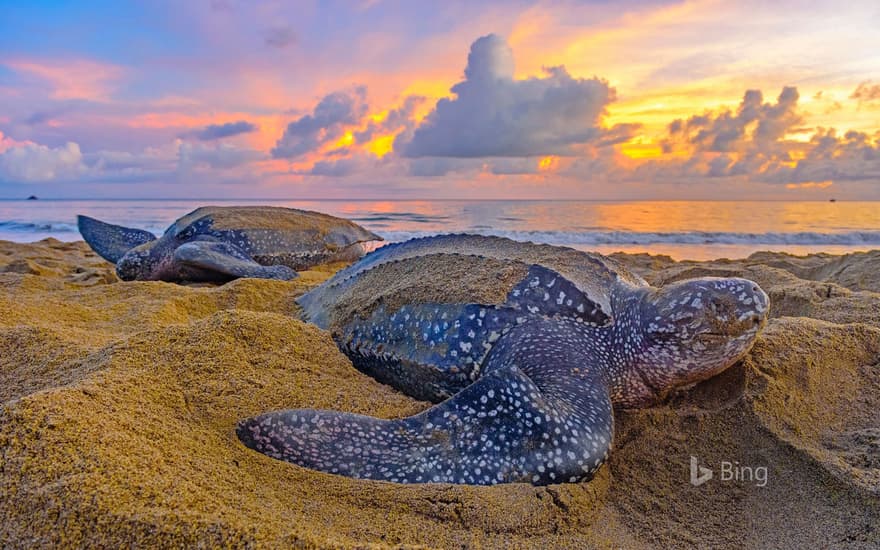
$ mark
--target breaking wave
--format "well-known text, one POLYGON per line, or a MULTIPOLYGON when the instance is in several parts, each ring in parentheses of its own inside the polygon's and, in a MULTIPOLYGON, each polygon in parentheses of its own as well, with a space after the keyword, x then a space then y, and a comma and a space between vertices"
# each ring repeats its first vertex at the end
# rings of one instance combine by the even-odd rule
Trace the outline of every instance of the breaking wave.
POLYGON ((78 231, 76 224, 56 222, 32 222, 10 221, 0 221, 0 231, 4 232, 27 233, 69 233, 78 231))
MULTIPOLYGON (((510 231, 479 228, 465 232, 506 237, 516 240, 561 245, 605 245, 700 244, 761 245, 840 245, 845 246, 880 245, 880 231, 859 231, 830 233, 808 232, 778 232, 756 233, 728 232, 641 232, 619 231, 585 231, 579 232, 557 231, 510 231)), ((387 240, 393 242, 402 241, 410 238, 429 236, 438 232, 406 231, 378 231, 387 240)))

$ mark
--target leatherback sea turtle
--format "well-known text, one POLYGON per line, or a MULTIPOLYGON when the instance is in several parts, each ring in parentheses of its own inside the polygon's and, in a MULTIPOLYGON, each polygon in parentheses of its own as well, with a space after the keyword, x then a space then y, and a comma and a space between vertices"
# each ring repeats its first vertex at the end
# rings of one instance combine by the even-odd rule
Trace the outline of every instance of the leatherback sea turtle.
POLYGON ((160 238, 146 231, 109 224, 86 216, 78 216, 78 227, 84 239, 96 253, 116 265, 117 275, 124 280, 199 281, 226 281, 240 277, 291 279, 297 276, 296 271, 329 261, 353 261, 361 257, 365 250, 363 244, 370 241, 382 241, 380 237, 347 220, 316 212, 279 207, 259 206, 242 206, 228 207, 208 206, 199 208, 175 221, 160 238))
POLYGON ((314 469, 347 476, 407 483, 438 482, 482 485, 521 481, 540 485, 590 479, 605 460, 613 442, 613 406, 640 407, 662 400, 672 389, 706 379, 735 363, 750 348, 768 313, 768 297, 753 281, 737 278, 699 278, 654 288, 610 258, 566 248, 472 235, 444 235, 383 246, 298 299, 306 319, 331 332, 336 342, 357 368, 415 398, 439 403, 421 413, 407 418, 385 420, 354 414, 306 409, 274 412, 239 422, 237 436, 246 446, 272 457, 314 469))

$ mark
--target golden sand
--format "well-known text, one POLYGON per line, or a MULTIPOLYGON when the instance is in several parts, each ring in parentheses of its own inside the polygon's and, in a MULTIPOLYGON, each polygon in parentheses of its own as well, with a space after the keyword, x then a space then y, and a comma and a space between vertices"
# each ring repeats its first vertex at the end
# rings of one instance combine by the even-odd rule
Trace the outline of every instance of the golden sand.
POLYGON ((656 284, 703 274, 748 276, 759 282, 771 296, 774 317, 746 359, 716 378, 674 395, 666 405, 641 411, 619 412, 612 458, 591 483, 537 487, 520 484, 486 487, 394 484, 341 478, 276 461, 242 447, 234 435, 235 421, 274 409, 296 407, 328 408, 384 417, 408 415, 427 407, 355 371, 325 332, 295 319, 294 297, 331 274, 333 267, 307 272, 294 282, 239 280, 220 287, 117 282, 111 266, 93 255, 84 244, 49 240, 30 245, 0 244, 0 547, 24 547, 56 545, 347 548, 389 547, 480 548, 820 547, 870 548, 880 541, 880 254, 798 258, 770 253, 735 262, 680 263, 641 255, 616 257, 656 284), (716 478, 697 488, 687 482, 690 456, 715 469, 722 460, 769 468, 767 487, 716 478))

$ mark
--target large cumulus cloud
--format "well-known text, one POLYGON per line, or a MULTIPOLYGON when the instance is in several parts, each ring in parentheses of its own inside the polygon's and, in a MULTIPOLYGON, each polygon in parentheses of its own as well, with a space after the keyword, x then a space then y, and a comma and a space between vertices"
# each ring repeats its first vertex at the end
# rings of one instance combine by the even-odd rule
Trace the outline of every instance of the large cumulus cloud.
POLYGON ((76 177, 86 171, 82 153, 78 144, 73 142, 69 142, 62 146, 55 148, 33 143, 19 144, 5 149, 0 155, 0 181, 7 182, 43 182, 76 177))
POLYGON ((179 139, 154 147, 132 152, 128 151, 105 150, 83 153, 77 143, 69 142, 62 146, 52 147, 37 143, 16 141, 6 137, 0 131, 0 183, 18 184, 52 182, 75 183, 127 183, 162 182, 193 183, 193 176, 210 173, 219 177, 221 171, 227 176, 239 173, 252 163, 268 158, 267 153, 224 143, 214 144, 192 143, 179 139))
POLYGON ((839 135, 835 129, 818 128, 803 149, 804 157, 795 163, 770 165, 759 175, 760 179, 772 183, 796 183, 830 181, 834 182, 867 181, 880 182, 880 131, 870 135, 864 132, 849 131, 839 135))
POLYGON ((420 106, 426 99, 421 96, 411 95, 406 97, 401 105, 388 111, 385 117, 379 121, 371 120, 365 129, 354 134, 354 136, 357 142, 368 142, 378 135, 392 133, 406 139, 410 139, 415 128, 415 122, 413 118, 416 108, 420 106))
POLYGON ((387 175, 393 175, 395 169, 399 173, 404 171, 399 158, 392 154, 378 154, 363 148, 375 139, 397 136, 410 136, 415 126, 414 113, 417 107, 424 101, 423 97, 410 95, 406 97, 400 105, 387 111, 382 118, 370 118, 365 127, 352 132, 351 141, 348 145, 332 150, 322 159, 315 162, 310 169, 298 172, 305 175, 341 177, 367 173, 375 174, 382 170, 387 175))
POLYGON ((693 116, 686 120, 678 119, 669 124, 669 135, 663 143, 664 151, 669 152, 682 146, 697 152, 743 152, 749 150, 775 150, 777 142, 798 125, 802 123, 802 117, 797 111, 799 93, 795 87, 785 87, 778 97, 776 103, 764 103, 761 90, 747 90, 735 113, 726 109, 717 114, 709 113, 693 116))
POLYGON ((646 161, 628 172, 627 176, 635 180, 662 181, 703 181, 722 178, 742 178, 750 181, 779 184, 792 184, 829 181, 835 182, 880 180, 880 132, 873 134, 851 131, 840 134, 833 128, 804 128, 804 117, 798 106, 799 94, 795 87, 784 87, 775 102, 764 102, 761 90, 747 90, 736 110, 724 109, 672 121, 662 144, 663 152, 678 155, 646 161))
POLYGON ((601 117, 616 94, 606 81, 596 78, 586 79, 573 77, 562 67, 545 68, 546 77, 515 80, 513 54, 506 41, 493 33, 475 41, 471 47, 464 79, 450 89, 457 97, 439 100, 434 109, 408 140, 398 139, 397 147, 406 157, 513 157, 575 154, 577 146, 601 139, 605 131, 601 126, 601 117))

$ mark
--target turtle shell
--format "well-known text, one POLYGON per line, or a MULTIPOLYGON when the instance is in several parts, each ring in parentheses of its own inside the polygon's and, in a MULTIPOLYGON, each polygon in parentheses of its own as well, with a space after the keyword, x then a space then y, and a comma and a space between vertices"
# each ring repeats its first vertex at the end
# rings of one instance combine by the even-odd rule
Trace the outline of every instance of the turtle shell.
POLYGON ((645 281, 610 258, 569 248, 515 241, 500 237, 461 234, 429 237, 388 245, 371 253, 299 299, 306 319, 325 329, 344 326, 353 320, 367 318, 380 304, 390 313, 407 304, 475 304, 500 306, 509 303, 525 312, 582 317, 585 321, 599 325, 608 324, 612 320, 611 293, 616 284, 634 287, 646 286, 645 281))
POLYGON ((468 235, 450 235, 414 240, 384 247, 370 254, 299 299, 306 319, 330 331, 337 343, 357 368, 378 379, 421 399, 440 401, 458 391, 477 377, 481 366, 495 342, 515 326, 536 318, 564 318, 595 327, 612 323, 611 294, 615 288, 629 289, 647 284, 609 259, 567 248, 518 242, 503 238, 468 235))
POLYGON ((208 206, 199 208, 177 220, 165 233, 165 237, 174 237, 182 242, 205 234, 238 246, 262 265, 286 265, 294 269, 300 269, 324 261, 356 259, 362 252, 360 248, 349 255, 345 254, 346 250, 359 243, 383 239, 350 221, 317 212, 272 206, 237 206, 233 207, 208 206))

